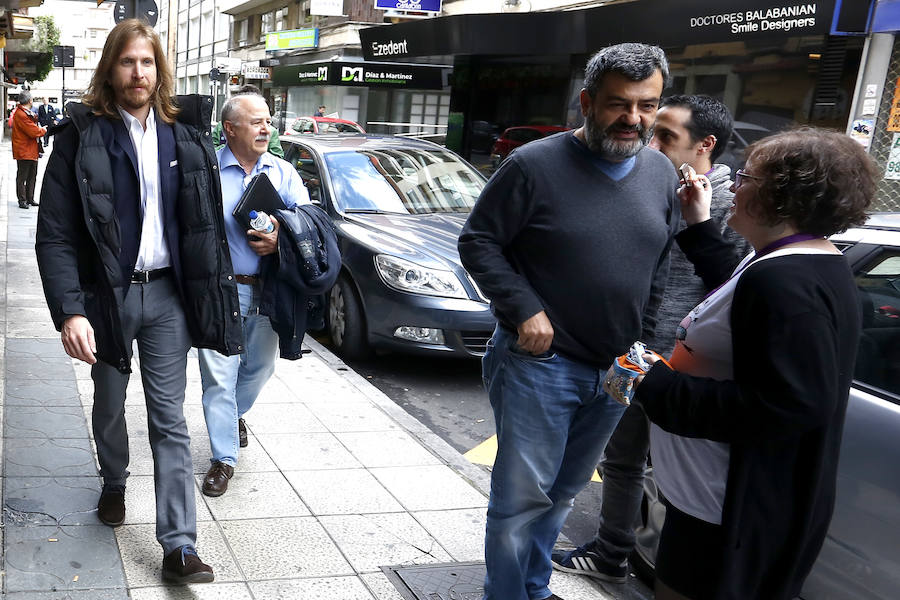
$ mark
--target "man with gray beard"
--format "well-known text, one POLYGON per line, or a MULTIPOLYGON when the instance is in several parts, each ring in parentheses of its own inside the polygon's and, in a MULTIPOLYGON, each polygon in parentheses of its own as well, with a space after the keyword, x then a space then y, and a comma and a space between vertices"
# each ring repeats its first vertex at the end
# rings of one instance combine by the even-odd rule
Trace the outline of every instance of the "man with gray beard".
POLYGON ((625 407, 602 391, 602 378, 616 356, 624 354, 635 340, 652 338, 667 276, 669 251, 680 215, 675 168, 662 153, 647 147, 669 69, 665 54, 657 47, 630 43, 607 47, 589 59, 580 98, 585 124, 573 132, 564 132, 520 147, 507 158, 485 187, 460 236, 458 245, 463 264, 491 301, 498 324, 483 360, 483 374, 497 425, 498 451, 492 475, 485 544, 487 572, 484 600, 531 600, 558 599, 549 589, 552 548, 577 493, 587 484, 625 407))

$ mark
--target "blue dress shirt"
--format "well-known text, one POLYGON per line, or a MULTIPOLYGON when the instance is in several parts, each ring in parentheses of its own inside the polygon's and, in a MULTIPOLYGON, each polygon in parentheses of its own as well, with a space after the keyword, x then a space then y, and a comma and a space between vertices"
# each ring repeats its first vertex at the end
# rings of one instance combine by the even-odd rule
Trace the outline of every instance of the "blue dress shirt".
POLYGON ((266 152, 258 160, 250 174, 246 174, 227 144, 217 151, 220 175, 227 237, 235 274, 250 275, 257 275, 260 258, 249 246, 246 231, 232 215, 233 211, 246 187, 255 175, 265 172, 287 208, 310 202, 308 192, 299 175, 291 164, 266 152))

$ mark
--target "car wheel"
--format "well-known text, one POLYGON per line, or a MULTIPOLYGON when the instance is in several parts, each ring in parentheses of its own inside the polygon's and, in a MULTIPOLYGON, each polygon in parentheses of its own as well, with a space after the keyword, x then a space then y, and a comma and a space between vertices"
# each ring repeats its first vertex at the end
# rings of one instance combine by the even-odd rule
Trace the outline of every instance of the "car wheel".
POLYGON ((655 563, 659 540, 665 518, 666 507, 663 503, 663 497, 654 480, 652 467, 648 467, 645 474, 643 487, 644 491, 641 509, 635 529, 636 544, 630 560, 636 574, 651 586, 655 578, 655 563))
POLYGON ((336 352, 344 358, 355 359, 365 358, 370 355, 371 351, 366 340, 366 333, 365 320, 361 304, 349 279, 345 276, 341 276, 329 295, 327 315, 328 330, 336 352))

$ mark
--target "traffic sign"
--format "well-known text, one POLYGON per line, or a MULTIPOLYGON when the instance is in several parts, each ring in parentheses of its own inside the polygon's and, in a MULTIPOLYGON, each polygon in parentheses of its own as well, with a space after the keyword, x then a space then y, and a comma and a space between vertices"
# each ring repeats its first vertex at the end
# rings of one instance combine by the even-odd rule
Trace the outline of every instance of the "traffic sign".
POLYGON ((117 0, 114 10, 114 19, 117 24, 126 19, 133 18, 137 18, 146 22, 152 27, 156 25, 159 14, 158 7, 154 0, 117 0))
POLYGON ((74 46, 67 46, 57 45, 53 47, 53 61, 52 63, 53 67, 75 67, 74 56, 74 46))

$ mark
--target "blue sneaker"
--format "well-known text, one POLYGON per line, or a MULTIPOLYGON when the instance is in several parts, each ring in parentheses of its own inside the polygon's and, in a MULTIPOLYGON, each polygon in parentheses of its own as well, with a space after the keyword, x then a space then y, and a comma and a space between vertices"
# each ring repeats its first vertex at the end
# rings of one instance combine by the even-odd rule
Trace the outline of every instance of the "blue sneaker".
POLYGON ((553 552, 551 556, 552 568, 564 572, 589 576, 607 582, 621 584, 626 582, 628 574, 627 562, 620 565, 611 565, 600 556, 595 550, 592 542, 567 552, 559 551, 553 552))

